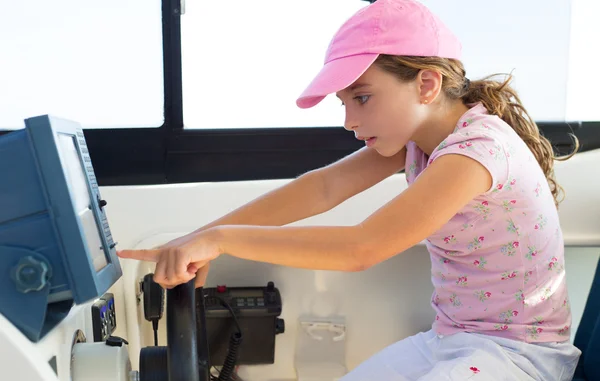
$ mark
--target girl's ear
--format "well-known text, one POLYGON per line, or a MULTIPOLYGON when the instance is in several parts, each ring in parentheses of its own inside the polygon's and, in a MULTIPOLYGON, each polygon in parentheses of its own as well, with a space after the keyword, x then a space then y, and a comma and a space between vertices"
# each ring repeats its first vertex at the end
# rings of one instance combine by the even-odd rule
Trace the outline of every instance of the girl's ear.
POLYGON ((439 72, 432 70, 421 70, 417 76, 416 80, 418 85, 419 93, 419 97, 422 103, 427 103, 431 104, 438 97, 441 90, 442 84, 442 76, 439 72))

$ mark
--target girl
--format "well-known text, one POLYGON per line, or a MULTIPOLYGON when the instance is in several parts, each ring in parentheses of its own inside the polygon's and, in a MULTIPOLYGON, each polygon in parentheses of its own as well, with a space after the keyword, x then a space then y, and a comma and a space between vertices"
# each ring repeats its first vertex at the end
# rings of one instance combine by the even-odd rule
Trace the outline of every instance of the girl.
POLYGON ((439 19, 420 3, 409 0, 380 0, 354 14, 336 33, 327 51, 325 65, 296 103, 303 109, 316 105, 327 95, 336 93, 346 110, 345 128, 365 142, 366 147, 332 165, 307 173, 283 187, 269 193, 214 222, 155 250, 120 251, 120 257, 156 261, 155 280, 168 289, 197 277, 197 285, 204 283, 209 261, 226 254, 251 260, 309 269, 363 271, 425 240, 431 258, 434 293, 430 302, 437 314, 430 331, 412 336, 381 351, 348 374, 343 380, 571 380, 580 352, 570 342, 571 315, 565 278, 564 247, 557 210, 561 189, 553 177, 553 151, 508 84, 486 79, 470 83, 460 60, 461 44, 439 19), (410 187, 356 226, 312 227, 282 226, 328 210, 404 168, 410 187))

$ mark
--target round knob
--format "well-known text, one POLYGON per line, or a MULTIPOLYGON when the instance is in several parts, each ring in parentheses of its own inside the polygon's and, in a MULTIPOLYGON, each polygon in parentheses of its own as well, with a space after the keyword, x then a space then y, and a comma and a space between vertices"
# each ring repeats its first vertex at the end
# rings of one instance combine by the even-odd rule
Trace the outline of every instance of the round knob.
POLYGON ((285 322, 283 319, 277 318, 275 322, 275 333, 277 334, 281 334, 285 332, 285 322))
POLYGON ((18 291, 22 293, 27 293, 33 291, 40 291, 45 287, 50 277, 50 267, 45 261, 37 259, 31 256, 27 256, 22 258, 15 267, 11 270, 11 278, 15 283, 18 291))
POLYGON ((269 291, 273 291, 274 289, 274 282, 270 281, 269 281, 267 285, 267 290, 269 291))
POLYGON ((99 205, 100 209, 101 209, 107 205, 107 201, 103 200, 99 200, 99 205))

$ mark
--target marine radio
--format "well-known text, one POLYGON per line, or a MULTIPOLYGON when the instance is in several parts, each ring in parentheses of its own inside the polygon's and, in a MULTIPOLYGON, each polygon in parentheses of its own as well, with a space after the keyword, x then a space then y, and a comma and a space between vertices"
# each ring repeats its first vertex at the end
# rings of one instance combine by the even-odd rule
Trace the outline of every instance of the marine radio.
MULTIPOLYGON (((229 287, 222 285, 211 288, 203 288, 205 306, 206 328, 211 365, 216 366, 224 365, 227 361, 229 348, 233 346, 233 351, 237 352, 236 365, 270 364, 274 363, 275 349, 275 335, 285 332, 285 321, 277 317, 282 313, 282 302, 279 290, 275 287, 274 282, 268 282, 266 287, 229 287), (239 330, 243 339, 236 345, 234 337, 239 330)), ((197 308, 201 306, 197 302, 197 308)))

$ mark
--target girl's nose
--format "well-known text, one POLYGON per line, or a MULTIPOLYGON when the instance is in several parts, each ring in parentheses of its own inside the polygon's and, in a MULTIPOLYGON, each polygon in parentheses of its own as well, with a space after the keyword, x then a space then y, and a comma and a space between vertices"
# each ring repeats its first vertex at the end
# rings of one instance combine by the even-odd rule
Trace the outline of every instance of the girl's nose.
POLYGON ((352 131, 358 128, 358 122, 356 119, 356 118, 351 117, 348 112, 346 112, 346 116, 344 124, 344 128, 349 131, 352 131))

